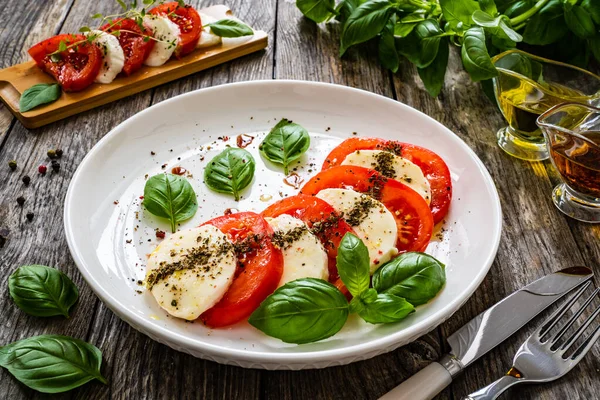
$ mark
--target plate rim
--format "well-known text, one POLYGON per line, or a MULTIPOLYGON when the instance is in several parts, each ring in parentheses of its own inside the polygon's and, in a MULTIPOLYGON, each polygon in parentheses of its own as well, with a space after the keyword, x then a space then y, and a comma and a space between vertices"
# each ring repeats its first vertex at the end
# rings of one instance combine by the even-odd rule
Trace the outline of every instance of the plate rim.
POLYGON ((177 350, 185 349, 212 356, 222 357, 230 361, 240 360, 258 363, 262 362, 283 364, 320 363, 331 361, 334 356, 340 361, 347 358, 349 363, 367 353, 379 353, 399 347, 398 343, 404 340, 409 343, 419 336, 431 331, 448 319, 471 297, 487 275, 496 257, 500 242, 503 225, 502 211, 498 191, 488 170, 476 154, 462 139, 443 124, 426 114, 397 100, 365 90, 332 83, 277 79, 275 80, 258 80, 229 83, 198 89, 166 99, 131 116, 114 127, 91 148, 79 164, 70 182, 64 202, 63 219, 67 244, 76 266, 86 282, 99 299, 120 318, 136 329, 154 340, 158 340, 165 344, 178 346, 177 350), (199 92, 208 93, 221 90, 225 87, 257 86, 268 85, 291 87, 298 85, 313 87, 323 87, 368 97, 393 104, 406 112, 413 113, 437 125, 458 143, 472 158, 485 179, 486 187, 491 193, 494 201, 490 208, 493 213, 492 219, 498 228, 494 231, 492 251, 488 255, 480 272, 469 284, 463 294, 447 304, 437 312, 438 318, 430 318, 380 338, 346 348, 291 353, 287 352, 275 352, 253 351, 223 347, 215 344, 190 341, 185 335, 174 332, 166 327, 149 324, 144 317, 125 307, 116 299, 93 277, 83 257, 75 246, 75 237, 72 227, 72 216, 69 210, 78 183, 95 153, 121 132, 160 106, 194 96, 199 92))

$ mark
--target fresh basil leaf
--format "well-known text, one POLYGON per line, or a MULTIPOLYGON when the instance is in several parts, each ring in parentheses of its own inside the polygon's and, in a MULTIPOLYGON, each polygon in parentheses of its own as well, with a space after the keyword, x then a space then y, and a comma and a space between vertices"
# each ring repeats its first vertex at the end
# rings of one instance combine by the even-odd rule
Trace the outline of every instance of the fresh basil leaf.
POLYGON ((40 105, 55 102, 61 95, 61 89, 59 84, 43 84, 36 84, 25 90, 21 96, 19 103, 19 110, 21 113, 26 112, 40 105))
POLYGON ((523 41, 528 44, 537 45, 547 45, 555 42, 565 35, 568 30, 564 17, 564 12, 563 7, 559 0, 550 0, 542 9, 529 19, 523 33, 523 41))
POLYGON ((287 283, 265 299, 261 304, 252 314, 248 320, 250 324, 268 335, 279 339, 285 342, 300 344, 313 342, 327 338, 338 332, 346 322, 349 310, 349 305, 344 295, 333 285, 323 280, 311 278, 303 278, 287 283))
POLYGON ((333 14, 332 12, 335 6, 335 0, 296 0, 296 6, 302 13, 306 17, 317 23, 320 23, 330 19, 333 14))
POLYGON ((206 25, 209 26, 211 31, 216 35, 220 37, 229 38, 233 38, 253 35, 254 31, 248 26, 236 20, 232 19, 222 19, 206 25))
POLYGON ((577 36, 573 33, 569 31, 566 35, 557 41, 552 47, 554 49, 552 56, 556 59, 581 68, 586 68, 588 64, 590 53, 590 47, 587 45, 588 41, 577 36))
POLYGON ((513 18, 522 14, 526 11, 530 9, 534 6, 534 2, 531 0, 519 0, 510 5, 503 14, 510 18, 513 18))
POLYGON ((282 119, 269 133, 260 145, 259 149, 262 155, 272 162, 282 164, 286 175, 289 173, 289 167, 290 163, 298 159, 307 151, 310 146, 310 137, 306 129, 301 126, 286 119, 282 119))
POLYGON ((196 213, 198 206, 195 193, 190 183, 184 178, 180 176, 171 174, 158 174, 148 179, 145 185, 143 205, 152 214, 159 217, 169 219, 172 233, 176 232, 176 224, 192 217, 196 213))
POLYGON ((479 4, 473 0, 439 0, 443 15, 450 27, 454 30, 464 30, 472 25, 471 15, 480 8, 479 4))
POLYGON ((593 20, 596 24, 600 25, 600 3, 596 0, 583 0, 582 4, 581 2, 581 7, 585 9, 591 16, 593 20))
POLYGON ((408 252, 399 256, 378 269, 373 276, 373 287, 380 293, 390 294, 404 298, 409 302, 415 306, 423 304, 427 302, 437 295, 445 283, 446 279, 443 264, 428 254, 416 252, 408 252))
POLYGON ((356 8, 348 18, 344 24, 341 37, 340 57, 344 54, 349 47, 366 41, 375 37, 383 30, 393 11, 392 6, 389 0, 369 0, 356 8))
POLYGON ((43 335, 25 339, 0 347, 0 366, 4 367, 18 380, 30 388, 45 393, 60 393, 76 388, 92 380, 96 379, 106 384, 106 380, 101 374, 100 370, 102 359, 102 354, 98 348, 81 340, 61 335, 43 335))
POLYGON ((240 148, 227 148, 210 161, 204 171, 204 183, 211 189, 217 192, 224 193, 233 194, 236 201, 240 200, 240 192, 250 184, 254 176, 255 170, 255 161, 250 152, 240 148))
POLYGON ((419 23, 406 23, 401 21, 396 23, 394 27, 394 36, 399 38, 403 38, 408 36, 416 26, 419 23))
POLYGON ((397 322, 405 318, 411 313, 415 311, 414 306, 405 299, 396 295, 385 293, 376 294, 376 298, 370 302, 364 302, 362 308, 358 312, 359 316, 369 323, 374 324, 397 322))
POLYGON ((68 276, 56 269, 41 265, 29 265, 20 267, 10 275, 8 284, 10 295, 17 306, 27 314, 40 317, 44 317, 62 315, 69 318, 69 309, 74 305, 78 298, 79 293, 77 288, 68 276))
POLYGON ((350 233, 346 233, 342 239, 338 248, 338 253, 336 259, 336 263, 339 275, 342 281, 346 287, 353 296, 357 296, 369 288, 370 278, 370 260, 368 250, 360 238, 350 233))
MULTIPOLYGON (((507 10, 511 7, 516 3, 523 0, 494 0, 495 3, 497 8, 500 13, 507 14, 507 10)), ((529 1, 533 2, 535 0, 524 0, 525 1, 529 1)))
POLYGON ((495 77, 497 72, 492 62, 487 50, 483 28, 479 27, 473 27, 465 32, 463 44, 461 51, 461 55, 464 67, 473 81, 479 81, 495 77))
POLYGON ((591 52, 596 60, 600 63, 600 35, 596 35, 596 36, 592 38, 588 41, 591 52))
POLYGON ((395 20, 396 22, 395 15, 392 15, 381 34, 378 48, 380 61, 383 67, 389 69, 394 73, 398 71, 400 60, 398 53, 395 46, 394 30, 395 20))
POLYGON ((493 35, 499 37, 511 40, 515 42, 519 42, 523 40, 522 36, 512 29, 507 22, 507 17, 503 16, 499 16, 495 18, 484 12, 477 9, 472 15, 472 19, 475 24, 485 28, 493 35))
POLYGON ((447 67, 449 55, 449 48, 447 40, 442 40, 439 45, 438 52, 433 62, 425 68, 418 68, 419 75, 427 91, 431 96, 436 97, 440 92, 443 86, 445 74, 447 67))
POLYGON ((482 11, 483 11, 491 15, 491 16, 495 16, 498 12, 497 7, 494 1, 495 0, 479 0, 479 5, 482 11))
POLYGON ((570 30, 579 37, 584 39, 592 37, 597 33, 591 15, 583 7, 576 5, 564 9, 565 10, 564 15, 565 21, 570 30))
POLYGON ((396 44, 399 53, 406 57, 410 61, 415 64, 418 68, 425 68, 431 64, 437 56, 439 45, 441 38, 444 34, 436 20, 428 19, 418 24, 414 30, 405 38, 397 39, 396 44))
POLYGON ((336 18, 339 22, 344 23, 356 8, 368 0, 342 0, 335 9, 337 13, 336 18))
POLYGON ((517 44, 516 42, 506 38, 492 35, 491 40, 492 47, 488 49, 491 57, 492 57, 502 52, 507 50, 516 48, 517 44))

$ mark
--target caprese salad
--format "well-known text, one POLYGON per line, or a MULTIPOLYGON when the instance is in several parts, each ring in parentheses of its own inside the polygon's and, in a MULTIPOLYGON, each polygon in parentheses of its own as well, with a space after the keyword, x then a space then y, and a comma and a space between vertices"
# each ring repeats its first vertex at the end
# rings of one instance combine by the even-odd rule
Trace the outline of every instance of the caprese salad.
POLYGON ((143 8, 129 7, 123 2, 119 2, 124 8, 123 13, 106 17, 98 13, 92 17, 100 20, 99 28, 82 27, 79 34, 61 34, 45 40, 31 47, 28 52, 39 67, 54 78, 65 91, 80 91, 88 87, 94 82, 108 84, 120 75, 128 76, 139 70, 144 65, 154 67, 164 65, 171 57, 180 58, 198 49, 220 44, 222 37, 235 37, 252 35, 254 31, 246 25, 234 19, 217 20, 198 11, 193 7, 180 1, 162 2, 146 0, 143 8))
MULTIPOLYGON (((349 313, 356 312, 367 322, 380 323, 398 321, 435 296, 445 283, 444 265, 423 252, 429 244, 435 223, 442 221, 450 208, 452 187, 448 166, 437 154, 419 146, 376 138, 349 138, 334 148, 326 158, 320 171, 306 182, 297 195, 284 198, 270 205, 260 213, 242 211, 220 216, 191 229, 175 231, 175 224, 193 216, 197 207, 193 190, 184 177, 168 174, 160 174, 147 180, 144 195, 144 207, 153 214, 171 219, 173 232, 148 256, 146 286, 161 307, 173 316, 189 320, 201 319, 208 327, 223 327, 248 319, 251 324, 269 335, 294 343, 305 343, 329 337, 341 329, 349 313), (182 210, 179 218, 168 210, 182 210)), ((256 160, 243 148, 231 147, 207 163, 203 181, 212 189, 239 197, 239 192, 251 182, 256 160)), ((306 130, 297 124, 284 119, 275 126, 259 147, 263 156, 286 167, 290 158, 298 158, 293 149, 303 152, 309 148, 310 139, 306 130)))

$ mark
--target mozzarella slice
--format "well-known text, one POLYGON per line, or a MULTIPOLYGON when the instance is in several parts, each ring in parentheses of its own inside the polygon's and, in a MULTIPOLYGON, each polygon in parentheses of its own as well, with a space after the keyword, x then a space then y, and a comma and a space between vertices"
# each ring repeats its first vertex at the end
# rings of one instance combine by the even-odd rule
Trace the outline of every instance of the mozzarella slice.
POLYGON ((209 26, 204 26, 217 21, 217 19, 208 15, 199 12, 200 17, 203 28, 198 42, 196 48, 203 48, 213 46, 221 43, 222 41, 221 37, 214 34, 209 26))
POLYGON ((368 248, 371 265, 371 273, 374 273, 377 268, 395 256, 399 252, 395 246, 397 238, 397 228, 395 220, 391 212, 380 202, 366 195, 352 190, 335 188, 321 190, 316 196, 324 200, 335 208, 352 227, 356 234, 368 248))
POLYGON ((275 218, 265 218, 275 232, 273 240, 274 244, 282 251, 284 262, 283 274, 279 283, 279 287, 286 283, 297 279, 310 277, 327 280, 329 276, 327 255, 319 239, 313 234, 310 231, 304 222, 291 216, 283 214, 275 218))
POLYGON ((152 66, 158 66, 162 65, 171 58, 178 44, 180 36, 180 31, 179 26, 164 16, 146 15, 143 21, 144 25, 151 30, 154 38, 158 40, 155 44, 149 56, 144 62, 145 65, 152 66))
POLYGON ((103 58, 101 67, 99 72, 95 79, 95 82, 106 84, 111 83, 122 70, 124 65, 124 52, 118 40, 114 35, 98 30, 92 30, 86 34, 89 35, 97 35, 96 39, 94 39, 94 43, 100 48, 103 58))
POLYGON ((147 267, 146 283, 159 305, 171 315, 188 320, 193 320, 212 307, 224 296, 232 282, 236 268, 237 260, 232 244, 225 235, 217 227, 206 225, 185 231, 181 231, 171 235, 160 244, 149 256, 147 267))
POLYGON ((428 205, 431 200, 431 193, 430 186, 421 169, 415 164, 408 160, 385 151, 377 150, 358 150, 346 156, 341 165, 354 165, 374 169, 386 176, 400 181, 414 190, 425 199, 428 205))

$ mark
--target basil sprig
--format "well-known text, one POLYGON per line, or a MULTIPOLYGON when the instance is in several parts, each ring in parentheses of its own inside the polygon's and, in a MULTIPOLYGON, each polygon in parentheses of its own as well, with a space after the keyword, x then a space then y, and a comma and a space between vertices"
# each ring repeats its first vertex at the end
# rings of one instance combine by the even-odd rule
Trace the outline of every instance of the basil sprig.
POLYGON ((337 266, 340 277, 353 297, 349 305, 342 293, 334 286, 323 280, 312 278, 303 278, 287 283, 265 299, 249 319, 250 324, 270 336, 278 338, 286 342, 299 344, 312 342, 330 337, 339 331, 345 323, 350 313, 356 313, 367 322, 374 324, 398 322, 416 310, 413 304, 422 304, 433 297, 442 287, 443 265, 433 258, 422 253, 404 253, 401 262, 385 264, 378 272, 389 265, 384 274, 380 274, 373 288, 369 288, 370 278, 370 261, 367 248, 360 239, 349 232, 343 238, 338 249, 337 266), (410 290, 403 289, 410 286, 410 290), (416 299, 414 303, 409 299, 416 299))
POLYGON ((210 27, 211 31, 216 35, 220 37, 231 38, 241 37, 246 36, 253 35, 254 31, 248 26, 236 20, 230 19, 222 19, 212 23, 204 25, 203 27, 210 27))
POLYGON ((102 360, 102 354, 98 348, 81 340, 61 335, 43 335, 25 339, 0 347, 0 366, 4 367, 18 380, 30 388, 45 393, 58 393, 67 391, 80 386, 92 380, 96 379, 105 384, 108 383, 100 371, 102 360))
POLYGON ((250 152, 240 148, 227 148, 210 161, 204 171, 204 183, 211 189, 217 192, 224 193, 233 194, 236 201, 240 200, 240 192, 250 184, 254 176, 255 170, 255 161, 250 152))
POLYGON ((169 219, 172 233, 176 232, 176 224, 186 220, 194 216, 198 208, 196 195, 190 183, 184 178, 180 176, 172 174, 158 174, 148 179, 145 185, 143 203, 145 207, 150 213, 159 217, 169 219))
POLYGON ((289 167, 290 163, 300 158, 308 149, 310 145, 310 137, 306 129, 301 126, 286 119, 283 119, 273 127, 260 145, 259 149, 262 155, 270 161, 278 164, 282 164, 286 175, 289 173, 289 167))
POLYGON ((19 308, 28 314, 35 316, 44 317, 62 315, 69 318, 69 309, 74 305, 78 298, 78 289, 68 276, 56 269, 41 265, 29 265, 20 267, 10 275, 8 283, 10 295, 19 308))
POLYGON ((56 101, 61 95, 61 89, 59 84, 49 84, 43 83, 41 84, 36 84, 25 90, 20 98, 19 105, 19 110, 21 113, 26 112, 40 105, 50 103, 56 101))

